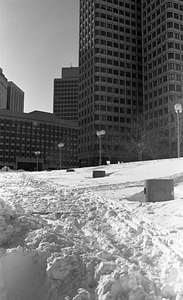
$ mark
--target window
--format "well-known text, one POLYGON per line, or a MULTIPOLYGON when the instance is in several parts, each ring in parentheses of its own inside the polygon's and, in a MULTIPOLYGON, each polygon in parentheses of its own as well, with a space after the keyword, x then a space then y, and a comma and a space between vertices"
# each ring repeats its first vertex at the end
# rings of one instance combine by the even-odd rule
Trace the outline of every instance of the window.
POLYGON ((181 81, 181 75, 176 74, 176 79, 177 81, 181 81))
POLYGON ((170 80, 174 80, 175 79, 175 75, 173 74, 168 74, 169 81, 170 80))
POLYGON ((174 38, 179 40, 179 35, 180 37, 179 33, 174 33, 175 36, 176 37, 174 38))
POLYGON ((173 59, 174 57, 174 53, 168 53, 168 59, 173 59))
POLYGON ((172 12, 168 12, 167 14, 167 18, 172 18, 173 17, 173 13, 172 12))
POLYGON ((169 63, 168 66, 169 71, 170 69, 174 69, 174 63, 169 63))
POLYGON ((173 42, 169 42, 168 44, 168 48, 174 48, 174 43, 173 42))
POLYGON ((169 91, 175 91, 175 84, 171 84, 170 86, 169 84, 169 91))
POLYGON ((181 92, 181 86, 180 85, 176 85, 176 91, 181 92))
POLYGON ((180 60, 180 54, 176 53, 175 54, 175 58, 176 60, 180 60))
POLYGON ((179 30, 179 24, 178 23, 174 23, 174 28, 179 30))
POLYGON ((181 71, 181 68, 180 64, 176 64, 176 70, 181 71))
POLYGON ((167 24, 167 28, 173 28, 173 22, 168 22, 167 24))

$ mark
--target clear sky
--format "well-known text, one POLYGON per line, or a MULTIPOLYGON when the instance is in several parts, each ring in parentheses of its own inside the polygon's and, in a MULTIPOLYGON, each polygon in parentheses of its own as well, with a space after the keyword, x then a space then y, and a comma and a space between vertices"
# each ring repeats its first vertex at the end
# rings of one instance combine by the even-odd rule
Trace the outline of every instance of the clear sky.
POLYGON ((0 66, 3 70, 4 74, 9 81, 12 81, 22 89, 25 93, 25 112, 29 112, 35 110, 40 110, 48 112, 53 112, 53 79, 61 77, 61 68, 71 66, 75 67, 78 66, 79 24, 79 0, 0 0, 0 66))

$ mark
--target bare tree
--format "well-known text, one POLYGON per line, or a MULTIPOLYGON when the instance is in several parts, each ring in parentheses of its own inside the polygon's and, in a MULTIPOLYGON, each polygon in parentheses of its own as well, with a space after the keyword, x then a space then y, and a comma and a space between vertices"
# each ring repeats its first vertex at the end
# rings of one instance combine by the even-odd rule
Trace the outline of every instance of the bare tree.
POLYGON ((165 132, 159 120, 151 122, 147 121, 149 120, 144 120, 143 116, 139 115, 136 119, 132 121, 130 133, 129 134, 125 141, 123 141, 123 145, 128 155, 136 159, 136 157, 139 161, 143 159, 143 155, 148 158, 156 159, 161 156, 162 157, 168 155, 169 134, 165 135, 165 132))
POLYGON ((46 152, 46 156, 45 163, 51 166, 54 166, 52 165, 59 167, 59 160, 60 158, 59 153, 59 149, 55 148, 57 149, 50 149, 46 152))
POLYGON ((122 142, 124 147, 129 154, 131 156, 134 158, 138 158, 138 160, 142 160, 142 156, 145 150, 147 149, 148 145, 148 126, 144 121, 144 119, 142 115, 138 115, 137 118, 132 121, 131 126, 128 137, 122 142))
POLYGON ((149 156, 153 159, 157 159, 161 153, 162 156, 164 151, 164 149, 165 140, 167 143, 168 139, 168 136, 164 137, 164 134, 161 126, 159 121, 158 120, 154 122, 149 124, 148 123, 147 136, 147 144, 146 151, 147 151, 149 156))
POLYGON ((107 136, 104 143, 105 145, 105 150, 103 152, 107 158, 111 161, 113 160, 111 159, 120 160, 120 150, 119 152, 121 141, 121 137, 114 132, 110 132, 107 136))

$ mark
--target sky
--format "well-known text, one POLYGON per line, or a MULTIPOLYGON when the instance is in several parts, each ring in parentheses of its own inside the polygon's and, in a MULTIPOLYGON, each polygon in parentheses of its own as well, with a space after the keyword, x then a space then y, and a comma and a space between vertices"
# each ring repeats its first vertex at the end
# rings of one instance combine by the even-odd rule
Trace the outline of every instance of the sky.
POLYGON ((0 66, 3 70, 3 73, 9 81, 13 81, 17 86, 23 90, 25 94, 24 103, 24 111, 29 112, 35 110, 39 110, 49 112, 53 112, 53 84, 54 78, 60 78, 62 67, 78 66, 79 29, 79 0, 1 0, 0 19, 0 66))

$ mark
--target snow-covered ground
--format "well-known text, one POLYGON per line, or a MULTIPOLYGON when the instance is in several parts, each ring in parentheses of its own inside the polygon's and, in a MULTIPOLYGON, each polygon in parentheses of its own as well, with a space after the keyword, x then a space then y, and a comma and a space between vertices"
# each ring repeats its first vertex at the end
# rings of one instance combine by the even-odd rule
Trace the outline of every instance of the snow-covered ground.
POLYGON ((159 300, 164 299, 183 300, 183 195, 183 158, 177 159, 130 163, 88 168, 75 169, 75 172, 66 172, 66 170, 46 172, 0 172, 0 300, 137 300, 159 300), (144 202, 144 184, 146 179, 172 179, 174 183, 174 200, 158 202, 144 202), (93 170, 105 170, 107 176, 99 178, 93 178, 93 170))

